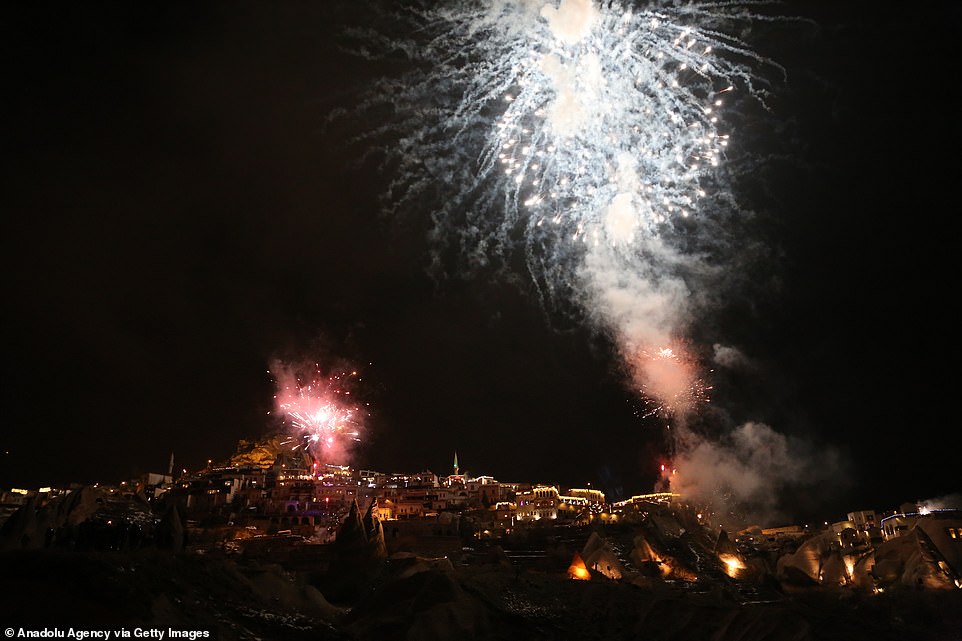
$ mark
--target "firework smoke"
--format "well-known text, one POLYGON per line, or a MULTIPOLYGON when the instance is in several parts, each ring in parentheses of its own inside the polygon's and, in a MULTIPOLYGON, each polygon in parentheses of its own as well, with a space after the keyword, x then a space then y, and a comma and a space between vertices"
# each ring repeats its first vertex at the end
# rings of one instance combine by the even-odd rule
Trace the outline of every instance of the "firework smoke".
POLYGON ((713 345, 713 362, 720 366, 733 371, 742 371, 755 369, 755 365, 750 357, 746 355, 736 347, 723 345, 717 343, 713 345))
MULTIPOLYGON (((369 31, 354 32, 364 56, 406 60, 412 70, 402 77, 382 80, 353 114, 365 122, 379 122, 359 137, 371 149, 380 147, 394 178, 385 199, 391 213, 432 203, 435 238, 460 243, 456 254, 472 266, 508 263, 519 248, 542 300, 571 299, 617 343, 634 388, 650 400, 655 412, 672 415, 678 421, 706 400, 710 386, 701 379, 698 354, 685 348, 689 324, 702 313, 700 289, 714 270, 697 249, 699 234, 714 234, 717 211, 734 209, 724 164, 732 137, 725 120, 740 96, 764 104, 771 78, 783 76, 780 66, 755 53, 736 35, 757 22, 774 19, 750 11, 757 4, 732 2, 638 7, 624 2, 492 0, 474 3, 411 3, 394 18, 406 33, 395 39, 369 31)), ((691 435, 679 445, 691 452, 682 462, 701 466, 700 446, 691 435)), ((687 488, 697 491, 693 475, 687 488)))
POLYGON ((962 510, 962 494, 955 493, 944 496, 917 501, 918 511, 922 513, 927 513, 936 510, 942 510, 955 509, 962 510))
POLYGON ((340 372, 324 374, 317 363, 307 367, 298 367, 276 362, 271 371, 275 378, 277 387, 275 398, 276 411, 283 417, 289 439, 283 442, 294 450, 303 449, 318 463, 346 464, 350 457, 351 446, 360 439, 363 419, 366 414, 363 407, 353 400, 351 388, 358 379, 356 371, 340 372))
POLYGON ((736 428, 717 441, 710 441, 683 429, 679 433, 678 456, 673 460, 678 473, 671 477, 671 489, 700 503, 704 510, 714 513, 716 521, 741 526, 751 522, 772 522, 791 517, 781 509, 779 494, 787 488, 814 484, 836 475, 841 467, 838 454, 832 449, 823 448, 819 451, 810 443, 778 433, 766 424, 749 422, 736 428))
MULTIPOLYGON (((687 218, 709 217, 721 202, 730 202, 723 163, 731 137, 723 118, 734 96, 742 94, 765 100, 768 72, 782 70, 727 33, 762 18, 747 11, 750 4, 718 3, 638 9, 628 4, 569 0, 544 4, 520 0, 481 2, 467 8, 451 3, 412 4, 400 16, 416 39, 387 40, 372 33, 359 34, 368 52, 372 43, 409 59, 415 70, 402 78, 382 80, 356 113, 384 122, 361 136, 371 146, 389 139, 385 152, 394 177, 386 199, 393 212, 429 200, 445 202, 434 211, 435 237, 461 240, 460 254, 474 265, 501 261, 520 244, 534 281, 548 300, 559 292, 575 298, 590 317, 614 336, 633 372, 645 379, 646 363, 631 361, 638 354, 676 347, 694 313, 692 291, 705 268, 699 255, 686 252, 672 241, 698 230, 687 218)), ((647 382, 648 393, 659 393, 658 381, 647 382)), ((671 383, 663 402, 678 395, 671 383)))

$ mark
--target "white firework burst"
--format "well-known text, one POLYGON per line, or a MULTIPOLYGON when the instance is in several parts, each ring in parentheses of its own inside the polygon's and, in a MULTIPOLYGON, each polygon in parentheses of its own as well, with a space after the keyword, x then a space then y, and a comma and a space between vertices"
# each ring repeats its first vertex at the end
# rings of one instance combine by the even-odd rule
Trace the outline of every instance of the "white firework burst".
POLYGON ((392 208, 400 208, 429 196, 439 228, 473 236, 472 254, 479 259, 519 240, 530 249, 551 243, 550 250, 527 254, 541 265, 568 251, 573 242, 614 245, 627 255, 675 222, 701 210, 702 204, 726 191, 721 170, 731 138, 725 123, 726 104, 733 93, 749 94, 764 102, 767 71, 782 70, 730 33, 755 21, 776 19, 752 13, 753 3, 668 4, 635 8, 632 3, 561 0, 560 4, 515 0, 481 2, 414 5, 399 14, 410 28, 407 39, 358 32, 369 51, 371 43, 402 56, 416 68, 403 76, 380 80, 359 112, 369 125, 365 141, 382 141, 395 177, 386 197, 392 208))
MULTIPOLYGON (((592 321, 614 338, 641 389, 650 390, 660 405, 674 405, 670 392, 660 396, 648 370, 634 362, 639 355, 683 338, 701 279, 709 272, 693 238, 714 239, 718 226, 708 222, 715 212, 732 206, 725 165, 732 140, 729 113, 746 96, 763 106, 774 76, 784 76, 781 66, 753 52, 741 36, 759 21, 784 20, 760 11, 768 3, 734 2, 694 3, 569 0, 479 0, 475 2, 414 2, 391 14, 394 35, 372 29, 353 31, 357 51, 383 64, 400 64, 405 72, 376 80, 350 118, 364 128, 358 140, 383 158, 392 178, 384 199, 389 212, 430 211, 439 246, 458 243, 453 256, 457 267, 511 263, 521 255, 542 300, 575 304, 592 321)), ((443 270, 452 253, 435 255, 443 270)))

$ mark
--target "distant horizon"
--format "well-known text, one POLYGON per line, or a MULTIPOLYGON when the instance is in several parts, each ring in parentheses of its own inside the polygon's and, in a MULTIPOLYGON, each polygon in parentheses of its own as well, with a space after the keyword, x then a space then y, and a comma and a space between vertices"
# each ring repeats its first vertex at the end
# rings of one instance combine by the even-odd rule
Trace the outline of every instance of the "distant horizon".
MULTIPOLYGON (((876 506, 851 508, 841 512, 832 512, 836 516, 845 517, 840 520, 826 520, 829 511, 814 512, 806 518, 773 520, 765 524, 747 523, 740 529, 746 529, 757 526, 765 528, 796 525, 803 525, 807 528, 813 523, 819 528, 846 520, 848 515, 860 511, 872 511, 878 514, 911 514, 901 510, 906 505, 914 505, 919 515, 931 512, 962 510, 962 495, 953 493, 942 496, 923 499, 908 499, 895 501, 886 506, 876 506), (925 510, 924 504, 933 501, 947 501, 954 504, 948 507, 935 507, 925 510)), ((41 484, 37 487, 71 491, 73 485, 78 488, 99 486, 119 488, 122 484, 150 474, 168 476, 166 471, 159 472, 155 471, 109 481, 101 480, 75 481, 41 484)), ((499 483, 517 484, 574 489, 585 488, 599 489, 590 482, 582 483, 559 483, 548 480, 537 480, 519 479, 505 480, 489 474, 483 474, 472 477, 470 472, 459 472, 456 476, 475 478, 479 476, 491 476, 499 483)), ((435 472, 429 468, 415 471, 393 470, 387 471, 361 466, 327 463, 336 467, 346 467, 355 472, 363 470, 386 475, 414 475, 429 472, 440 479, 454 476, 453 471, 449 474, 435 472)), ((685 496, 670 489, 658 490, 653 487, 648 491, 630 492, 614 501, 605 491, 606 505, 653 493, 670 493, 680 497, 681 503, 686 504, 685 496)), ((176 465, 176 458, 171 482, 183 477, 202 476, 208 469, 206 464, 192 470, 188 467, 186 473, 176 465)), ((231 466, 227 460, 212 460, 210 470, 243 468, 243 465, 231 466)), ((20 489, 32 492, 40 491, 24 484, 13 484, 3 489, 12 491, 20 489)), ((251 464, 252 468, 267 469, 251 464)), ((318 474, 317 479, 324 475, 318 474)))

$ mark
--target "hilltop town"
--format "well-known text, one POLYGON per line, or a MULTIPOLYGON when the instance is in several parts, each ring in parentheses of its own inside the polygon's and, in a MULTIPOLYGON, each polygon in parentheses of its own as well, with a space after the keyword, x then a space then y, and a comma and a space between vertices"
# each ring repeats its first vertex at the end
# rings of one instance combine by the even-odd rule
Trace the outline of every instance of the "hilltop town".
MULTIPOLYGON (((199 621, 226 638, 288 638, 291 624, 325 638, 379 638, 386 628, 408 630, 408 639, 454 638, 434 620, 441 615, 464 638, 562 638, 567 626, 582 627, 579 638, 630 638, 629 631, 668 625, 672 638, 823 638, 829 624, 813 612, 829 607, 830 617, 849 616, 877 639, 888 633, 940 634, 957 624, 962 583, 962 510, 928 510, 908 503, 887 511, 861 510, 815 525, 750 526, 729 533, 685 497, 671 491, 649 492, 610 502, 600 489, 531 482, 502 482, 490 476, 463 473, 455 453, 450 473, 384 473, 319 462, 270 438, 260 442, 241 441, 233 457, 192 472, 149 474, 115 484, 4 490, 0 542, 8 569, 5 587, 23 601, 35 593, 12 588, 37 584, 36 572, 55 566, 55 576, 96 561, 115 584, 140 592, 146 605, 134 614, 121 607, 114 614, 126 620, 166 621, 174 626, 199 621), (600 629, 590 624, 607 598, 623 603, 600 629), (661 620, 653 601, 678 611, 670 623, 661 620), (246 586, 246 597, 224 590, 223 580, 246 586), (888 623, 877 613, 901 608, 907 611, 888 623), (251 618, 260 632, 246 637, 251 618), (574 583, 595 585, 585 593, 574 583), (860 615, 848 610, 857 602, 860 615)), ((71 591, 71 580, 56 579, 57 590, 71 591)), ((84 598, 97 601, 97 589, 84 598)))

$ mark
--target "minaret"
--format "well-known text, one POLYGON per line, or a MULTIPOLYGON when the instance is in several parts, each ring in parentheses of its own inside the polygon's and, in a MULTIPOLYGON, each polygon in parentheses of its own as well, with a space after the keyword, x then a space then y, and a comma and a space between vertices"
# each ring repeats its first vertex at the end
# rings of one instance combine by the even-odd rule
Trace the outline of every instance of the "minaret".
POLYGON ((453 468, 454 476, 458 476, 459 474, 459 467, 457 454, 456 450, 454 454, 453 468))

